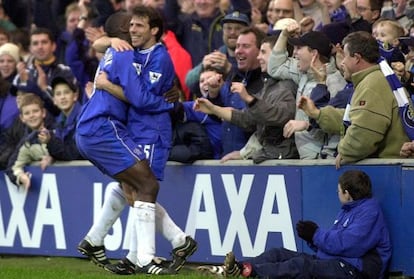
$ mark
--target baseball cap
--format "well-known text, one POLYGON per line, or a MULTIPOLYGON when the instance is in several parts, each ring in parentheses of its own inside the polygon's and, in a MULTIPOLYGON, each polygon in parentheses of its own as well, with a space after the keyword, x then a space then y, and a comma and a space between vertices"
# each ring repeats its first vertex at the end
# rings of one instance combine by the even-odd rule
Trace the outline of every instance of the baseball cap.
POLYGON ((64 84, 68 85, 68 86, 73 92, 77 92, 77 88, 73 82, 66 78, 61 76, 58 76, 54 78, 51 83, 52 90, 59 84, 64 84))
POLYGON ((319 54, 328 58, 330 58, 332 49, 331 41, 330 40, 324 33, 317 31, 310 31, 297 38, 288 38, 288 43, 294 46, 307 46, 311 48, 311 49, 315 49, 318 50, 319 54))
POLYGON ((131 18, 130 14, 126 12, 121 11, 115 13, 108 17, 108 18, 105 23, 104 28, 105 31, 109 37, 117 37, 121 39, 128 40, 129 40, 129 30, 131 18))
POLYGON ((240 11, 234 11, 224 16, 225 17, 221 20, 221 24, 232 22, 235 23, 239 23, 243 25, 248 26, 250 25, 250 21, 247 15, 244 14, 239 12, 240 11))

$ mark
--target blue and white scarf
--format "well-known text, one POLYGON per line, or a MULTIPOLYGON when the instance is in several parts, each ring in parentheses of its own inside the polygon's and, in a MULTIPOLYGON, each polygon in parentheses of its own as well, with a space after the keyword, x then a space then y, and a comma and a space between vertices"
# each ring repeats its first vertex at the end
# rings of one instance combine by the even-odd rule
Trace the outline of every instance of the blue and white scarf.
MULTIPOLYGON (((385 59, 381 59, 379 63, 381 70, 388 82, 390 86, 397 101, 399 108, 399 114, 405 131, 410 140, 414 140, 414 111, 413 106, 409 99, 408 99, 404 89, 394 72, 385 59)), ((350 101, 349 101, 346 107, 343 119, 344 125, 347 128, 351 123, 349 116, 349 112, 351 108, 350 101)))

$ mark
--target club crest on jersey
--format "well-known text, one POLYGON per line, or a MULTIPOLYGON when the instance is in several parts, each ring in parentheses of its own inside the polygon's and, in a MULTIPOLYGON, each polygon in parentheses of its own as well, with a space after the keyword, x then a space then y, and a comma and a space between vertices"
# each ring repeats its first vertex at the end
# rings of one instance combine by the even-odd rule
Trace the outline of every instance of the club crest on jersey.
POLYGON ((149 74, 149 78, 151 83, 153 83, 158 82, 162 75, 161 73, 154 72, 150 71, 149 74))
POLYGON ((141 75, 142 69, 142 65, 138 63, 134 63, 136 62, 132 63, 137 73, 137 75, 141 75))

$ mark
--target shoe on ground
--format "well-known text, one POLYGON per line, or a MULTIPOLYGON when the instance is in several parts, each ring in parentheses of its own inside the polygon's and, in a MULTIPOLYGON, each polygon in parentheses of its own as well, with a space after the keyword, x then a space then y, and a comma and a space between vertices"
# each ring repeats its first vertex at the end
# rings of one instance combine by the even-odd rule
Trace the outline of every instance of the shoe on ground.
POLYGON ((200 273, 206 276, 210 276, 223 277, 225 276, 224 266, 205 265, 201 265, 203 266, 198 266, 197 269, 200 273))
POLYGON ((240 276, 241 272, 241 270, 239 266, 239 264, 236 260, 234 255, 233 252, 230 252, 226 254, 226 255, 224 263, 224 268, 225 276, 228 277, 236 277, 240 276))
POLYGON ((100 267, 104 267, 105 265, 110 264, 110 262, 107 258, 105 252, 105 247, 103 246, 95 246, 91 244, 88 240, 84 239, 79 243, 79 244, 77 248, 80 253, 86 256, 93 262, 100 267))
POLYGON ((118 263, 114 264, 108 264, 104 266, 104 269, 112 273, 120 275, 131 275, 135 274, 137 266, 134 264, 126 258, 123 259, 121 259, 118 263))
POLYGON ((158 264, 154 261, 151 261, 148 265, 141 267, 138 266, 136 270, 136 273, 146 274, 159 275, 173 275, 177 274, 177 272, 169 267, 165 267, 161 265, 163 264, 158 264))
POLYGON ((172 263, 170 264, 170 268, 178 272, 183 266, 186 262, 188 257, 190 257, 197 249, 197 243, 192 237, 188 236, 185 239, 185 243, 182 245, 177 247, 172 250, 172 263))
POLYGON ((167 268, 171 265, 171 261, 166 259, 166 258, 158 256, 155 256, 153 259, 154 262, 159 265, 165 268, 167 268))

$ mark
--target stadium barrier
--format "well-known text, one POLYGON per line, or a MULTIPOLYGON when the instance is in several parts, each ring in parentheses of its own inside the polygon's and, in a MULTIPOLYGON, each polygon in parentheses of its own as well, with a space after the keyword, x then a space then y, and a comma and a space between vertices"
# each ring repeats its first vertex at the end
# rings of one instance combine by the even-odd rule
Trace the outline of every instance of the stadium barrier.
MULTIPOLYGON (((368 173, 372 179, 374 194, 380 201, 390 229, 393 246, 393 254, 390 270, 409 276, 414 276, 414 210, 414 160, 392 160, 368 159, 355 164, 335 169, 333 160, 274 160, 255 165, 250 161, 233 161, 223 164, 213 160, 198 161, 191 165, 168 163, 159 195, 159 200, 179 226, 198 241, 199 248, 190 260, 194 262, 217 263, 222 262, 225 254, 232 249, 239 258, 255 256, 272 247, 283 247, 299 251, 312 252, 296 234, 295 225, 298 220, 311 219, 323 227, 331 226, 340 207, 336 191, 338 178, 345 170, 359 169, 368 173)), ((102 205, 106 187, 116 182, 85 161, 76 161, 68 163, 61 163, 48 167, 43 173, 37 165, 27 168, 32 174, 32 186, 28 193, 12 184, 5 174, 1 172, 0 187, 0 254, 63 256, 79 257, 76 247, 96 217, 102 205)), ((130 212, 127 207, 104 241, 110 258, 122 258, 128 250, 128 228, 131 224, 130 212)), ((157 236, 157 255, 170 258, 171 245, 162 236, 157 236)))

